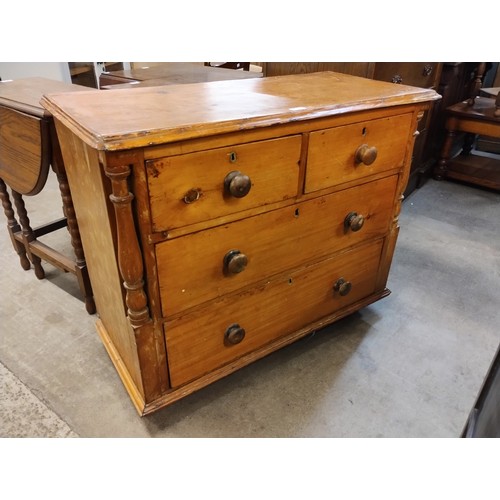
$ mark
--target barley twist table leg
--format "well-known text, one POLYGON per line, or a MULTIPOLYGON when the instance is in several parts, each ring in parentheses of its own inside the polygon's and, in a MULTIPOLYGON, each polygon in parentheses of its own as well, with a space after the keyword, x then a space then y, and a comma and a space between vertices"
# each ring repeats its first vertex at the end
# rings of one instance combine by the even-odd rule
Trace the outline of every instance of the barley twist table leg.
POLYGON ((31 268, 31 264, 27 256, 25 246, 15 238, 15 234, 22 232, 18 222, 15 217, 15 215, 5 183, 1 178, 0 180, 0 197, 7 220, 8 231, 14 248, 20 259, 21 266, 24 270, 28 270, 31 268))
POLYGON ((38 279, 41 279, 45 278, 45 273, 41 264, 41 259, 36 255, 31 252, 29 244, 36 239, 33 230, 30 225, 30 221, 26 210, 24 201, 21 195, 12 189, 12 194, 21 226, 23 238, 28 255, 35 268, 35 274, 38 279))
POLYGON ((53 169, 57 177, 63 205, 63 212, 67 220, 71 243, 76 257, 75 261, 76 267, 75 271, 79 286, 84 297, 86 310, 90 314, 94 314, 96 310, 92 289, 88 273, 78 225, 67 178, 64 169, 60 168, 60 164, 56 169, 53 164, 53 169))

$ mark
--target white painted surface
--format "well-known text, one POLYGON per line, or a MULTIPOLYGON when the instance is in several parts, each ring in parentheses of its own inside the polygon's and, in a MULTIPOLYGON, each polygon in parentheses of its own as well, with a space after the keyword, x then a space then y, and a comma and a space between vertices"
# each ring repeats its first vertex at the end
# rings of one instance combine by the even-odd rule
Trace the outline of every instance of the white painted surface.
POLYGON ((10 80, 29 77, 43 77, 68 83, 71 83, 69 67, 67 62, 0 62, 0 78, 3 80, 10 80))

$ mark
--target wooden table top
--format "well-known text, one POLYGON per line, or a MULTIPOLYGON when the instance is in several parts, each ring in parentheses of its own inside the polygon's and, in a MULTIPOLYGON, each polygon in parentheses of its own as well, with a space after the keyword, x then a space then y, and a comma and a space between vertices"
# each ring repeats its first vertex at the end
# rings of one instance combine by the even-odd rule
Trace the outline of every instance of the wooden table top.
POLYGON ((32 77, 13 80, 0 81, 0 105, 8 107, 37 117, 50 116, 50 114, 40 103, 42 96, 47 93, 62 92, 88 91, 92 89, 86 87, 40 77, 32 77))
POLYGON ((116 150, 160 144, 215 134, 232 132, 316 118, 349 112, 432 101, 440 98, 439 94, 430 89, 412 87, 367 79, 339 73, 325 72, 307 74, 190 84, 140 88, 133 91, 123 89, 94 92, 69 93, 48 95, 43 98, 43 105, 58 119, 89 145, 100 150, 116 150))
MULTIPOLYGON (((123 79, 123 83, 128 83, 127 80, 143 82, 150 80, 160 80, 160 85, 194 83, 215 81, 245 79, 257 78, 262 77, 262 73, 205 66, 201 64, 178 62, 164 63, 155 66, 108 72, 103 74, 104 78, 107 75, 123 79)), ((109 85, 105 88, 114 87, 116 85, 109 85)))
MULTIPOLYGON (((175 74, 174 75, 167 77, 143 80, 144 81, 132 80, 122 83, 103 85, 99 86, 101 90, 131 89, 135 88, 152 87, 168 85, 173 85, 216 81, 237 80, 243 78, 229 78, 230 75, 223 75, 223 78, 217 78, 218 74, 213 74, 208 78, 201 74, 199 78, 194 74, 180 76, 175 74)), ((250 73, 249 78, 258 78, 262 77, 262 74, 256 73, 250 73)), ((238 70, 224 70, 227 71, 231 71, 235 73, 243 73, 238 70)))
POLYGON ((494 98, 498 96, 500 93, 500 87, 492 87, 488 88, 481 88, 479 93, 486 97, 494 98))
POLYGON ((466 101, 460 102, 446 108, 446 111, 451 114, 470 119, 487 121, 493 123, 498 122, 500 125, 500 117, 494 117, 495 107, 495 100, 488 97, 476 97, 473 105, 469 106, 466 101))

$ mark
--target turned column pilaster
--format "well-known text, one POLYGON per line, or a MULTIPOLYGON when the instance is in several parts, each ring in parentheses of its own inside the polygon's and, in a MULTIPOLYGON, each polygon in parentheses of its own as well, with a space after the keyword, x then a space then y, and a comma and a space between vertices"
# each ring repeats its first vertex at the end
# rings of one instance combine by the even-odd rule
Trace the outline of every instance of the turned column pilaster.
POLYGON ((113 204, 116 218, 118 249, 118 264, 126 294, 126 303, 128 310, 128 316, 132 327, 137 328, 147 323, 151 320, 144 287, 142 254, 136 232, 131 204, 134 196, 129 190, 128 181, 131 171, 129 165, 105 166, 105 174, 111 181, 112 193, 109 198, 113 204))

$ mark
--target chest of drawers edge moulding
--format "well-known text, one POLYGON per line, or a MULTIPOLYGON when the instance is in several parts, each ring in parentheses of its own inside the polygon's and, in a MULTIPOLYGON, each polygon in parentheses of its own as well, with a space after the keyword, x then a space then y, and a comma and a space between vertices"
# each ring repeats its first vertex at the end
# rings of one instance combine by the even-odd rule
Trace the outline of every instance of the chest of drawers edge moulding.
POLYGON ((140 416, 151 413, 306 335, 387 295, 386 283, 399 228, 398 218, 418 121, 439 95, 432 91, 328 72, 313 74, 140 89, 44 96, 42 103, 55 119, 98 311, 97 330, 140 416), (264 230, 244 238, 252 248, 250 256, 233 247, 207 264, 220 292, 196 298, 183 304, 182 293, 197 295, 189 269, 195 268, 209 237, 221 246, 253 227, 263 227, 264 218, 282 223, 285 242, 273 242, 273 232, 264 235, 264 230), (334 235, 316 249, 319 229, 302 221, 317 220, 322 206, 341 207, 347 214, 329 210, 334 235), (340 275, 323 284, 323 267, 338 275, 337 263, 343 263, 356 279, 339 284, 340 275), (194 251, 172 264, 168 245, 187 241, 194 251), (194 212, 188 223, 177 227, 162 218, 179 209, 194 212), (275 141, 274 167, 258 156, 267 141, 275 141), (223 311, 240 311, 252 325, 240 325, 238 318, 226 319, 223 311), (225 177, 212 179, 211 172, 238 173, 235 188, 225 177), (252 266, 266 259, 277 264, 266 267, 266 275, 259 275, 252 266), (199 161, 200 180, 182 176, 199 161), (300 309, 278 324, 275 314, 290 310, 290 306, 300 309), (220 316, 227 323, 225 331, 208 331, 220 316), (168 297, 177 293, 176 309, 169 312, 168 297), (296 230, 308 235, 294 241, 285 239, 296 230), (313 297, 301 311, 297 297, 313 297), (364 215, 355 213, 356 199, 363 202, 364 215), (251 311, 258 311, 263 320, 253 322, 251 311), (153 211, 163 227, 153 227, 153 211), (285 191, 278 187, 294 174, 285 191), (296 246, 291 257, 283 245, 296 246), (367 264, 354 264, 358 253, 367 264), (254 169, 251 177, 238 169, 254 169), (180 168, 170 168, 172 162, 180 161, 180 168), (264 334, 263 321, 272 327, 264 334), (166 213, 161 201, 171 203, 166 213), (269 184, 277 186, 275 198, 269 184), (366 196, 373 189, 377 196, 366 196))

